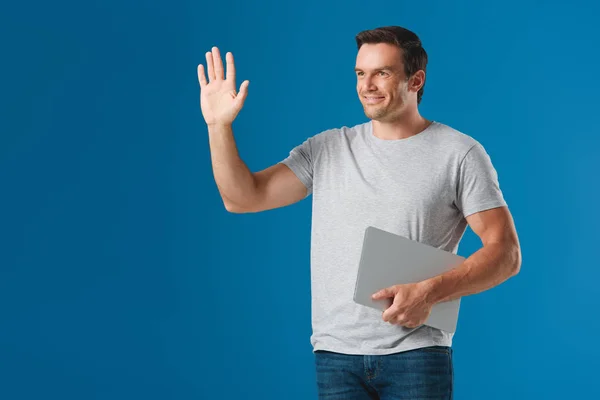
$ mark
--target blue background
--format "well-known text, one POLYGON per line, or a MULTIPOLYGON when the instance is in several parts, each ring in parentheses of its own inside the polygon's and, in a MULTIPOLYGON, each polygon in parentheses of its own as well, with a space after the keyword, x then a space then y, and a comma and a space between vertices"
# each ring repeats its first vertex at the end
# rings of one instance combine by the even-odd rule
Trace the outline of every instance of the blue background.
MULTIPOLYGON (((224 208, 213 179, 206 127, 200 111, 196 68, 212 45, 235 54, 239 84, 249 78, 249 96, 233 127, 241 156, 254 172, 284 159, 293 147, 322 130, 367 121, 355 92, 355 36, 360 30, 399 24, 417 32, 430 56, 421 114, 448 124, 482 141, 499 174, 501 187, 515 219, 524 255, 520 275, 489 291, 463 299, 460 323, 455 338, 455 397, 461 399, 600 398, 598 382, 598 285, 600 271, 596 256, 599 216, 598 105, 598 10, 578 1, 420 2, 310 1, 288 5, 281 2, 154 2, 116 0, 100 2, 14 2, 0 14, 1 62, 0 135, 0 399, 304 399, 317 398, 310 334, 310 198, 289 207, 256 214, 229 214, 224 208)), ((467 257, 481 246, 478 239, 469 229, 458 252, 467 257)))

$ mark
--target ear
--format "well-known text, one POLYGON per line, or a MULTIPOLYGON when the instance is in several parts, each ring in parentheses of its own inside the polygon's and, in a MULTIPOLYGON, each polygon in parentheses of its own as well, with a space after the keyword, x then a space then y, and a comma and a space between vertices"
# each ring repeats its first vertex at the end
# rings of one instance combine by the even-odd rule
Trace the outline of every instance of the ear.
POLYGON ((425 82, 425 73, 423 70, 419 70, 413 74, 409 80, 408 87, 410 91, 414 91, 416 93, 424 86, 425 82))

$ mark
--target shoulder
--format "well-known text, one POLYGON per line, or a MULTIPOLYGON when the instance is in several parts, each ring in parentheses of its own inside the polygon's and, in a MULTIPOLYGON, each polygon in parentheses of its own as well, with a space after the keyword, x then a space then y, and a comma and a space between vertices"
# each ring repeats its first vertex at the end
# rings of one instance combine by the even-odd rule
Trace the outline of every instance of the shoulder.
POLYGON ((476 152, 479 153, 484 153, 486 152, 481 142, 474 137, 462 131, 443 123, 436 121, 436 129, 434 129, 432 135, 429 136, 429 144, 432 148, 436 148, 440 154, 450 155, 453 160, 460 162, 469 154, 476 152))
POLYGON ((455 150, 463 151, 465 152, 469 150, 474 146, 480 144, 479 141, 472 136, 449 125, 441 122, 435 121, 436 129, 433 130, 432 139, 433 140, 442 144, 445 146, 449 146, 455 150))

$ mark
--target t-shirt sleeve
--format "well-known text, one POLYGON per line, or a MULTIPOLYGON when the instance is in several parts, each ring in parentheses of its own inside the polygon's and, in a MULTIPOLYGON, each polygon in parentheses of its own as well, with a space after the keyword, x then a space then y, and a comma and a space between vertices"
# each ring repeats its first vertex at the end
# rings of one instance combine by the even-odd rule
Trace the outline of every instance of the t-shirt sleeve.
POLYGON ((306 187, 307 191, 306 198, 312 193, 314 164, 313 153, 313 138, 308 138, 301 144, 292 149, 287 157, 279 162, 289 167, 306 187))
POLYGON ((489 156, 481 144, 477 143, 471 147, 463 159, 459 167, 459 171, 456 200, 456 205, 465 217, 477 212, 507 205, 499 185, 498 175, 493 165, 489 156))

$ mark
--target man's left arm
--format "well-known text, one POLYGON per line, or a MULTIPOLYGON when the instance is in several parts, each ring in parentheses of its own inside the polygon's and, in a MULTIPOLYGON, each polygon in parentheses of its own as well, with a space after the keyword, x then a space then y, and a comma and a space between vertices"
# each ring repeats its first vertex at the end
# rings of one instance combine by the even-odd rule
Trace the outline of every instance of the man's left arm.
POLYGON ((448 301, 487 290, 502 283, 519 272, 521 264, 521 250, 513 219, 507 207, 503 206, 471 214, 466 219, 472 230, 478 235, 482 242, 483 247, 467 258, 463 263, 451 270, 421 282, 420 283, 431 306, 440 302, 448 301))

